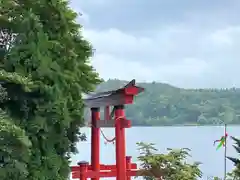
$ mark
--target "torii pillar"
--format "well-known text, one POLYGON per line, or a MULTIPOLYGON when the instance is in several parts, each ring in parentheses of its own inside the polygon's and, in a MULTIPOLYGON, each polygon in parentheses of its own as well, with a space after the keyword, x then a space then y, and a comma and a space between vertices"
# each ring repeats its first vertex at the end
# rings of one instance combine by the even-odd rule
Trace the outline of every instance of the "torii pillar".
POLYGON ((126 119, 124 109, 124 104, 132 104, 135 96, 145 90, 144 89, 135 85, 135 80, 132 81, 122 88, 117 90, 94 94, 85 100, 85 105, 91 109, 92 123, 91 130, 91 166, 85 163, 80 165, 80 172, 77 173, 78 167, 72 167, 73 177, 80 177, 81 180, 85 180, 90 177, 93 180, 99 180, 100 177, 116 177, 117 180, 129 180, 131 176, 136 176, 138 171, 136 164, 131 163, 131 157, 126 157, 125 136, 125 128, 131 127, 131 121, 126 119), (100 127, 115 127, 116 155, 116 165, 100 165, 100 127), (100 120, 100 107, 105 107, 105 114, 106 120, 100 120), (109 106, 113 106, 114 115, 114 119, 111 119, 110 114, 109 106))

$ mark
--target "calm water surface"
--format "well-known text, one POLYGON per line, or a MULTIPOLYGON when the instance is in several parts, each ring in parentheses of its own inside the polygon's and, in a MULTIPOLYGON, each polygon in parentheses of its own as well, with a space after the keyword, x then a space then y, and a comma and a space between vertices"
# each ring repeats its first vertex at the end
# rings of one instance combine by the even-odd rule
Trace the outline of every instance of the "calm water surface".
MULTIPOLYGON (((224 131, 224 127, 218 126, 210 126, 206 127, 134 127, 126 130, 126 141, 127 155, 133 156, 133 161, 137 162, 137 157, 139 153, 137 149, 136 143, 141 141, 149 143, 155 143, 160 152, 165 153, 167 148, 190 148, 192 157, 188 161, 198 161, 202 162, 201 169, 204 174, 203 179, 207 179, 207 176, 217 176, 222 177, 224 169, 224 150, 223 148, 216 151, 216 147, 213 146, 213 141, 219 138, 223 135, 224 131)), ((72 156, 72 165, 76 165, 80 161, 84 160, 86 161, 90 161, 90 135, 91 131, 90 128, 82 128, 82 132, 85 132, 88 138, 86 142, 81 142, 77 145, 79 152, 77 155, 72 156)), ((115 145, 109 144, 104 144, 104 140, 101 136, 101 154, 100 158, 102 164, 115 164, 115 145)), ((232 136, 240 137, 240 126, 236 126, 232 127, 230 125, 227 130, 229 135, 232 136)), ((237 154, 232 146, 233 142, 229 138, 227 146, 227 156, 236 156, 237 154)), ((114 136, 114 129, 110 128, 103 129, 106 136, 110 139, 114 136)), ((227 170, 230 171, 234 165, 230 162, 232 161, 227 160, 227 170)))

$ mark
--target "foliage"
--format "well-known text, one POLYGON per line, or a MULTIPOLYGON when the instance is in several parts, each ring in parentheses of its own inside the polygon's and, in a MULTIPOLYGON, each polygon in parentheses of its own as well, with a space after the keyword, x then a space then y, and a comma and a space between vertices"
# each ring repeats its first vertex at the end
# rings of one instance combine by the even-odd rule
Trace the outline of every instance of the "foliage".
POLYGON ((156 149, 152 143, 148 144, 141 142, 136 144, 139 146, 140 154, 141 155, 137 158, 142 162, 141 166, 146 170, 142 172, 146 175, 148 176, 144 176, 144 179, 149 180, 153 180, 156 178, 160 178, 163 180, 196 180, 200 177, 202 177, 202 173, 199 168, 199 162, 195 162, 192 164, 190 164, 186 162, 186 158, 190 157, 189 152, 190 150, 185 148, 177 150, 172 149, 168 149, 168 153, 166 154, 158 154, 156 149))
POLYGON ((87 93, 93 90, 95 85, 99 83, 98 75, 90 65, 88 60, 92 53, 92 46, 80 35, 81 26, 76 23, 77 14, 68 7, 68 2, 63 0, 38 0, 34 1, 30 0, 0 0, 0 70, 0 79, 2 89, 6 91, 7 98, 0 103, 1 112, 0 123, 0 155, 1 159, 0 180, 20 180, 24 179, 33 180, 65 180, 69 174, 69 160, 70 154, 76 152, 76 143, 79 139, 84 140, 84 135, 80 133, 79 128, 84 125, 83 114, 83 110, 82 93, 87 93))
MULTIPOLYGON (((24 130, 15 124, 8 113, 1 108, 0 109, 0 179, 23 179, 27 177, 28 173, 27 169, 27 165, 30 155, 30 151, 31 143, 24 130)), ((2 104, 10 101, 7 92, 3 85, 0 85, 0 103, 2 104)), ((8 80, 5 85, 10 83, 14 78, 19 77, 14 74, 7 73, 1 70, 0 73, 5 75, 8 80)))
MULTIPOLYGON (((144 87, 146 90, 137 97, 134 104, 126 107, 126 116, 133 121, 133 125, 138 126, 147 126, 170 125, 217 125, 226 123, 229 124, 240 124, 240 104, 238 100, 240 97, 240 89, 184 89, 171 86, 171 85, 153 82, 154 83, 138 83, 138 85, 144 87)), ((97 92, 104 91, 121 87, 128 82, 114 79, 113 80, 109 80, 101 84, 97 88, 97 92)))
MULTIPOLYGON (((227 175, 229 175, 229 178, 231 178, 235 180, 240 180, 240 158, 238 158, 228 157, 229 161, 230 160, 234 163, 235 167, 232 172, 231 172, 227 175)), ((240 155, 240 139, 233 137, 231 137, 235 143, 233 146, 239 155, 240 155)))

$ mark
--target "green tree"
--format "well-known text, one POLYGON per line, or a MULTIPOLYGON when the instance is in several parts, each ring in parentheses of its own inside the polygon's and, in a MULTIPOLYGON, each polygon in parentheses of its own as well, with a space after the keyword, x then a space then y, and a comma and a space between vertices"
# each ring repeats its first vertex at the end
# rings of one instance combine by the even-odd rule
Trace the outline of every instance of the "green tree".
MULTIPOLYGON (((238 158, 228 157, 228 159, 232 161, 234 163, 235 167, 231 173, 230 171, 229 175, 228 173, 230 180, 231 178, 235 180, 240 180, 240 159, 238 158)), ((231 137, 235 143, 234 144, 233 146, 239 155, 240 155, 240 139, 233 137, 231 137)))
POLYGON ((24 130, 14 123, 9 114, 6 110, 4 106, 2 106, 10 101, 8 94, 7 89, 2 86, 11 86, 11 84, 18 85, 18 87, 22 89, 27 81, 19 76, 11 73, 7 73, 1 69, 0 74, 0 78, 1 82, 0 89, 0 102, 1 106, 0 111, 0 179, 23 179, 27 177, 28 173, 27 169, 27 165, 30 155, 30 151, 31 143, 24 130), (22 80, 23 84, 19 84, 19 80, 22 80), (4 78, 7 81, 3 81, 4 78))
MULTIPOLYGON (((12 72, 7 72, 1 68, 0 73, 0 179, 25 179, 28 175, 27 165, 31 154, 30 147, 31 149, 31 142, 26 134, 25 130, 20 127, 18 121, 14 122, 14 120, 11 113, 7 107, 7 104, 12 103, 17 103, 17 96, 23 93, 30 94, 34 91, 31 80, 16 73, 12 72), (11 96, 13 90, 16 92, 14 97, 11 96)), ((0 32, 0 64, 2 68, 3 63, 11 47, 11 42, 15 35, 11 33, 10 29, 8 25, 7 21, 4 16, 0 15, 0 21, 1 25, 0 32)))
MULTIPOLYGON (((179 88, 158 82, 152 83, 140 83, 139 81, 138 85, 145 88, 144 92, 137 96, 133 105, 127 106, 126 110, 126 114, 132 121, 134 126, 158 126, 181 125, 218 125, 224 122, 228 124, 240 124, 240 116, 237 115, 240 113, 240 103, 236 100, 240 98, 240 89, 185 89, 179 88)), ((124 86, 128 82, 115 79, 111 79, 104 82, 98 86, 97 91, 104 91, 117 88, 124 86)))
MULTIPOLYGON (((1 68, 0 73, 0 168, 0 179, 25 179, 29 175, 27 165, 28 165, 31 153, 30 149, 31 145, 31 142, 28 137, 25 130, 21 126, 20 118, 18 120, 14 114, 13 103, 17 106, 21 99, 26 95, 30 95, 33 93, 34 89, 31 79, 27 77, 24 77, 17 73, 13 72, 6 72, 4 68, 4 61, 6 61, 10 51, 14 35, 11 31, 7 17, 1 14, 0 19, 1 28, 0 29, 0 64, 1 68)), ((4 13, 3 9, 6 2, 1 1, 0 7, 2 12, 4 13)), ((21 109, 19 112, 23 110, 21 109)))
POLYGON ((159 178, 166 180, 196 180, 200 177, 202 177, 202 173, 199 168, 199 162, 195 162, 192 164, 190 164, 186 162, 186 158, 190 156, 189 153, 190 150, 185 148, 177 150, 169 149, 167 154, 158 154, 156 149, 152 143, 148 144, 141 142, 136 144, 139 146, 140 154, 141 155, 137 158, 141 161, 141 165, 144 169, 143 173, 144 177, 144 179, 149 180, 153 180, 159 178))
MULTIPOLYGON (((3 72, 1 80, 5 82, 9 81, 9 75, 13 74, 14 82, 2 85, 6 90, 8 97, 8 101, 1 103, 1 107, 9 119, 6 121, 0 120, 7 125, 1 127, 0 132, 8 131, 0 136, 1 144, 6 145, 7 134, 12 137, 15 131, 18 135, 30 140, 25 146, 29 151, 29 158, 22 160, 27 162, 25 173, 28 180, 65 180, 69 174, 69 162, 70 154, 77 152, 75 145, 78 140, 86 137, 79 131, 79 127, 84 126, 82 94, 94 90, 95 85, 100 82, 98 75, 90 65, 88 60, 92 53, 92 46, 81 36, 81 26, 76 23, 77 14, 68 7, 68 2, 63 0, 38 0, 34 1, 28 0, 0 0, 0 18, 1 30, 5 32, 3 37, 15 37, 13 38, 5 38, 2 44, 1 57, 1 68, 3 72), (8 130, 8 126, 12 127, 8 130)), ((14 172, 8 174, 3 178, 4 169, 0 170, 1 179, 5 180, 15 180, 27 179, 24 177, 13 177, 14 172)), ((1 146, 1 154, 4 159, 10 158, 10 160, 16 162, 13 155, 10 156, 2 151, 6 148, 1 146)), ((14 139, 11 140, 16 146, 14 139)), ((11 149, 11 142, 8 148, 11 149)), ((13 169, 15 170, 16 163, 13 169)))

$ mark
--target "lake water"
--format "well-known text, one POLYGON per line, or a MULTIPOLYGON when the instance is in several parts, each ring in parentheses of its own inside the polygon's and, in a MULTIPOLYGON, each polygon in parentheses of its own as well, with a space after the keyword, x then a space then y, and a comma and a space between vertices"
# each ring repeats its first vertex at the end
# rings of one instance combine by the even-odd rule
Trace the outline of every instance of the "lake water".
MULTIPOLYGON (((216 147, 213 146, 213 141, 220 138, 224 133, 224 126, 213 126, 199 127, 195 127, 133 127, 129 129, 126 129, 126 148, 127 154, 133 157, 132 161, 136 162, 139 154, 136 143, 140 141, 150 143, 155 143, 160 152, 165 153, 167 148, 190 148, 192 157, 190 160, 199 161, 203 163, 200 167, 205 176, 201 179, 207 179, 208 176, 216 176, 223 177, 224 167, 224 147, 216 151, 216 147)), ((81 131, 87 134, 87 141, 83 142, 79 142, 77 146, 79 151, 77 155, 72 156, 72 165, 76 165, 80 161, 90 161, 90 140, 91 128, 82 128, 81 131)), ((101 139, 101 155, 100 159, 102 164, 115 164, 115 145, 111 144, 105 144, 102 136, 101 139)), ((231 136, 240 137, 240 126, 229 126, 227 129, 228 134, 231 136)), ((227 156, 237 156, 237 154, 232 146, 233 142, 229 137, 227 144, 227 156)), ((110 128, 105 128, 107 129, 103 129, 105 135, 111 139, 114 135, 114 129, 110 128)), ((233 165, 231 161, 227 160, 227 171, 230 171, 232 169, 233 165)))

